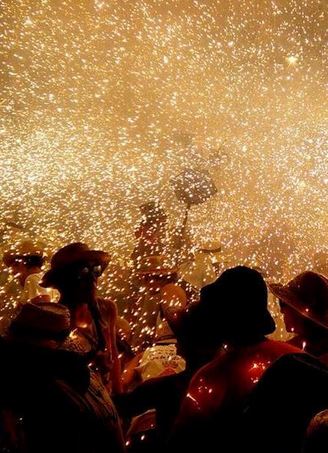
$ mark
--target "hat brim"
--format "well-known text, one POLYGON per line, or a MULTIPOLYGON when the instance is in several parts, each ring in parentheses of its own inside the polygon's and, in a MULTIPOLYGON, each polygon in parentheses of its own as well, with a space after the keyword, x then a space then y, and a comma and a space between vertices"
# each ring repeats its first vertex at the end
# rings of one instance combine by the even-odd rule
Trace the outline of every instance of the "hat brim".
POLYGON ((108 265, 110 258, 109 254, 105 252, 96 250, 88 250, 80 253, 79 258, 65 264, 64 266, 52 269, 51 269, 45 273, 40 284, 41 287, 55 287, 57 279, 61 275, 66 271, 68 267, 80 262, 93 262, 98 264, 102 266, 102 271, 104 271, 108 265))
POLYGON ((309 311, 306 311, 306 308, 300 303, 298 298, 293 291, 281 284, 268 284, 269 288, 273 295, 275 296, 284 303, 293 309, 301 316, 313 322, 324 329, 328 330, 328 322, 326 323, 321 319, 313 314, 309 311))
POLYGON ((9 253, 8 252, 4 254, 2 259, 4 263, 7 267, 11 267, 14 262, 16 257, 17 257, 17 254, 9 253))

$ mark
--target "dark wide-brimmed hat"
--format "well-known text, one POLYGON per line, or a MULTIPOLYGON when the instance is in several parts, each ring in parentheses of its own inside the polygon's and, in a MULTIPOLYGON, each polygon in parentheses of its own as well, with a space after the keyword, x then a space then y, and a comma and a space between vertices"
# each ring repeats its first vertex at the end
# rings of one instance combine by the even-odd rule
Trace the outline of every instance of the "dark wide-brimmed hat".
POLYGON ((209 317, 214 326, 216 323, 224 339, 235 340, 239 340, 245 338, 254 338, 274 332, 275 328, 275 324, 267 306, 267 289, 266 284, 261 274, 256 270, 243 266, 237 266, 237 267, 226 270, 215 282, 204 287, 201 291, 200 304, 203 310, 211 314, 209 317))
POLYGON ((8 332, 11 338, 37 339, 56 340, 64 340, 68 335, 70 331, 70 312, 66 306, 56 303, 44 302, 39 304, 28 303, 24 305, 17 316, 10 325, 8 332))
POLYGON ((81 263, 91 263, 102 266, 102 272, 107 266, 110 259, 109 254, 103 251, 95 250, 91 250, 85 243, 72 243, 58 250, 53 256, 51 260, 51 267, 49 271, 45 273, 45 274, 40 285, 44 287, 56 287, 56 283, 59 276, 66 272, 71 266, 81 263))
POLYGON ((328 329, 328 279, 322 275, 311 271, 307 271, 302 273, 290 281, 287 285, 277 284, 270 284, 269 286, 272 293, 280 300, 292 308, 303 317, 312 321, 323 328, 328 329))

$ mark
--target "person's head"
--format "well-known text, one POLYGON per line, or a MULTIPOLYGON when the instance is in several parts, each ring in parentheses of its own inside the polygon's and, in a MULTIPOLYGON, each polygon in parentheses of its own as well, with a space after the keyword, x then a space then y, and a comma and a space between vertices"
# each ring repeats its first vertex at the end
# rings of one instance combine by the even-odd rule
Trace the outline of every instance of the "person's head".
POLYGON ((32 241, 27 240, 21 242, 17 244, 4 254, 3 259, 6 266, 10 268, 13 274, 18 277, 22 285, 24 285, 26 278, 30 275, 34 273, 39 273, 44 265, 45 259, 43 248, 33 243, 32 241))
POLYGON ((201 295, 200 302, 204 310, 212 314, 209 318, 214 332, 216 324, 219 335, 223 341, 229 343, 243 343, 255 341, 271 333, 275 330, 275 323, 267 308, 267 288, 264 280, 261 274, 256 270, 244 266, 240 266, 227 270, 213 283, 204 287, 201 291, 201 295))
POLYGON ((68 337, 70 330, 70 314, 68 308, 60 304, 54 303, 45 303, 36 304, 28 303, 24 305, 18 315, 10 324, 7 335, 8 340, 20 343, 28 343, 40 346, 53 347, 58 347, 68 337))
POLYGON ((287 285, 275 284, 271 284, 270 288, 272 292, 279 300, 281 311, 283 315, 287 331, 303 336, 311 336, 317 333, 328 334, 328 279, 321 275, 307 270, 290 281, 287 285))
POLYGON ((215 327, 214 331, 210 321, 211 314, 207 310, 203 310, 203 306, 199 303, 194 303, 184 308, 178 310, 174 307, 168 307, 165 311, 165 318, 175 336, 177 344, 177 352, 185 359, 188 368, 196 369, 210 361, 218 350, 222 343, 219 332, 215 327))
POLYGON ((145 218, 150 221, 152 221, 156 223, 163 222, 165 223, 167 219, 166 213, 159 203, 155 201, 151 201, 144 204, 143 204, 139 207, 140 211, 145 218))
POLYGON ((304 442, 303 453, 324 453, 327 451, 328 441, 328 410, 324 410, 313 417, 310 422, 307 428, 304 442))
POLYGON ((61 299, 69 300, 71 304, 77 304, 85 302, 89 298, 95 296, 97 280, 108 264, 109 260, 109 255, 103 251, 91 250, 86 244, 80 243, 72 243, 62 248, 53 255, 51 262, 51 268, 44 276, 40 286, 52 287, 58 290, 61 294, 61 299))

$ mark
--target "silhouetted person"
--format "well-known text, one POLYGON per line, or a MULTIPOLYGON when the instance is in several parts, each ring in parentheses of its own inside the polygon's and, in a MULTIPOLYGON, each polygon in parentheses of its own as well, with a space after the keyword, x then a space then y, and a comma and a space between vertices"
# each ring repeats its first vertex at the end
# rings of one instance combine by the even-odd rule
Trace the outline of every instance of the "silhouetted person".
POLYGON ((267 368, 282 355, 299 351, 291 345, 267 339, 266 335, 271 334, 275 329, 275 324, 267 308, 267 288, 261 274, 249 268, 240 266, 226 271, 212 284, 202 289, 202 298, 212 320, 213 327, 217 324, 217 329, 225 344, 224 351, 198 372, 193 378, 182 406, 170 445, 171 451, 200 451, 204 452, 217 451, 231 451, 234 439, 234 425, 239 416, 247 397, 267 368))
POLYGON ((60 293, 60 303, 68 307, 71 315, 71 326, 73 330, 73 340, 78 350, 90 352, 95 351, 94 368, 98 370, 103 382, 115 392, 121 391, 120 365, 116 343, 116 328, 117 312, 115 304, 111 301, 102 299, 97 297, 97 279, 109 263, 109 256, 106 252, 95 250, 90 250, 86 244, 80 243, 72 243, 59 250, 53 257, 51 261, 51 268, 44 276, 41 286, 57 288, 60 293))
POLYGON ((123 441, 118 416, 107 391, 95 374, 88 369, 88 355, 66 349, 66 339, 70 331, 70 314, 66 306, 54 303, 40 303, 36 304, 25 304, 15 320, 11 323, 7 337, 0 340, 0 356, 2 367, 0 378, 0 447, 1 451, 24 453, 106 453, 110 451, 124 452, 123 441))
POLYGON ((327 365, 328 361, 328 279, 322 275, 308 271, 297 276, 286 285, 271 284, 270 288, 274 295, 278 298, 283 315, 287 331, 296 335, 288 342, 302 349, 310 354, 322 359, 327 365))

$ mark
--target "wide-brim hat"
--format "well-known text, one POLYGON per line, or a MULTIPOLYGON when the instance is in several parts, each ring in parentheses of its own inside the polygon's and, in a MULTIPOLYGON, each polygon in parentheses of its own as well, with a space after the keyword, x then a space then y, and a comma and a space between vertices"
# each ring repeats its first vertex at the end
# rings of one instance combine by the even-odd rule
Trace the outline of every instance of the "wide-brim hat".
POLYGON ((137 271, 136 271, 138 275, 161 275, 165 276, 173 274, 177 272, 178 268, 174 266, 170 266, 166 261, 165 257, 162 255, 155 255, 142 258, 138 264, 137 271))
POLYGON ((238 266, 224 271, 216 281, 202 288, 199 303, 208 320, 209 325, 216 326, 218 331, 220 331, 224 340, 239 340, 258 337, 268 335, 274 332, 276 325, 268 309, 267 287, 262 275, 257 271, 251 268, 244 266, 238 266))
POLYGON ((24 305, 17 316, 10 325, 9 332, 11 338, 24 338, 54 340, 64 340, 68 335, 70 331, 70 313, 68 308, 63 305, 56 303, 43 302, 38 304, 28 303, 24 305))
POLYGON ((43 287, 56 287, 56 283, 59 276, 66 272, 69 267, 79 263, 92 263, 101 266, 103 272, 109 262, 110 258, 109 254, 103 251, 97 250, 91 250, 85 243, 72 243, 58 250, 53 256, 51 260, 51 269, 45 273, 40 284, 43 287))
POLYGON ((311 271, 307 271, 302 273, 293 279, 286 285, 278 284, 270 284, 269 287, 272 293, 280 300, 292 308, 304 318, 308 319, 327 330, 328 328, 328 279, 322 275, 311 271))
POLYGON ((44 248, 45 248, 44 244, 40 243, 30 240, 24 240, 17 243, 4 253, 3 260, 4 264, 8 267, 12 266, 15 260, 29 256, 40 256, 41 258, 45 256, 44 248))

